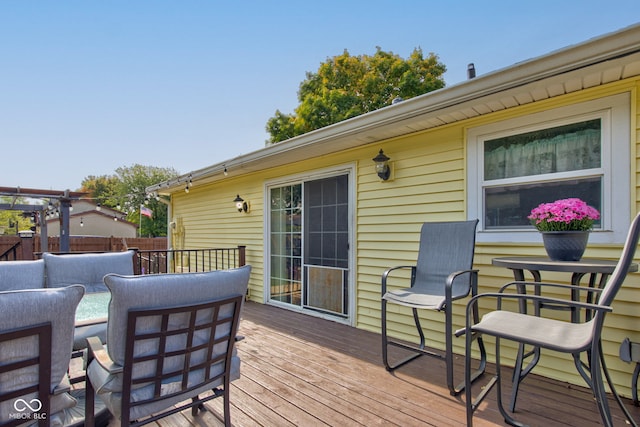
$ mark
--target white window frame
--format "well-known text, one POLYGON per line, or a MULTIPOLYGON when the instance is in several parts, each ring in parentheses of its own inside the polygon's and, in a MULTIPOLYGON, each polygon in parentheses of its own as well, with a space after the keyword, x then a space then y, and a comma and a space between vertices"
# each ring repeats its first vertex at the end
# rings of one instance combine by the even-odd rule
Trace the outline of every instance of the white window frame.
MULTIPOLYGON (((467 212, 470 219, 479 218, 477 242, 540 242, 540 236, 535 229, 524 230, 520 229, 486 229, 484 223, 483 177, 484 167, 483 142, 489 140, 597 118, 602 120, 602 162, 600 170, 589 170, 589 174, 602 173, 604 177, 602 185, 602 227, 591 234, 590 243, 621 243, 625 241, 630 219, 630 178, 631 168, 630 147, 630 93, 624 93, 582 103, 550 110, 469 129, 467 133, 467 212)), ((543 181, 546 176, 541 175, 534 177, 519 177, 500 180, 503 184, 534 183, 538 180, 543 181)), ((557 177, 580 176, 585 172, 577 172, 553 174, 557 177)))

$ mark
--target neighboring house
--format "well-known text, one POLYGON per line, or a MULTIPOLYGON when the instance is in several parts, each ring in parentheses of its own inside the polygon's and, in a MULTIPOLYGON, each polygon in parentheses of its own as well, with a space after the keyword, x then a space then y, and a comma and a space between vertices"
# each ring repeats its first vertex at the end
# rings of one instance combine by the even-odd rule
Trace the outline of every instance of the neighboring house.
MULTIPOLYGON (((95 203, 85 200, 77 200, 72 202, 69 218, 69 234, 72 236, 83 236, 126 237, 133 238, 137 237, 137 233, 138 225, 126 220, 126 214, 120 211, 105 207, 98 207, 95 203)), ((52 216, 47 219, 47 232, 49 236, 60 236, 60 223, 59 218, 52 216)))
MULTIPOLYGON (((253 266, 250 288, 250 299, 328 318, 374 332, 380 332, 380 277, 386 267, 416 262, 420 225, 426 221, 479 219, 475 264, 480 271, 480 291, 491 291, 512 278, 510 271, 490 265, 493 257, 518 254, 536 256, 544 255, 540 235, 527 223, 526 214, 539 203, 565 197, 582 197, 601 211, 603 219, 591 236, 585 257, 618 258, 631 217, 640 207, 639 145, 640 141, 640 24, 575 45, 285 141, 187 174, 146 190, 170 196, 169 217, 173 224, 172 245, 190 249, 246 245, 247 262, 253 266), (377 177, 372 159, 382 150, 390 158, 391 176, 386 182, 377 177), (235 200, 238 195, 247 202, 248 212, 238 211, 235 200), (192 182, 188 193, 183 190, 192 182)), ((632 367, 618 360, 618 346, 626 336, 640 342, 640 275, 634 274, 629 277, 605 326, 604 347, 609 367, 621 393, 628 396, 632 367)), ((536 372, 583 385, 570 360, 545 353, 536 372)), ((411 332, 412 318, 407 314, 392 316, 394 334, 407 338, 411 332)), ((456 325, 463 326, 463 304, 454 309, 456 325)), ((568 276, 547 274, 543 279, 568 281, 568 276)), ((463 339, 456 343, 456 353, 463 353, 463 339)), ((441 332, 430 334, 443 346, 441 332)), ((432 315, 440 323, 444 316, 432 315)))

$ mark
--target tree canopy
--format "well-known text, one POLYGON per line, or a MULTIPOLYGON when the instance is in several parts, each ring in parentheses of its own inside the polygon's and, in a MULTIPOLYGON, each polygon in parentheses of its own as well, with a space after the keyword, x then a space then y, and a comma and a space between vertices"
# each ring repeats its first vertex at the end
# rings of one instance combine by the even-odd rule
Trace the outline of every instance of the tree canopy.
POLYGON ((132 166, 116 168, 116 175, 89 176, 82 181, 82 187, 80 191, 88 192, 95 201, 105 206, 125 212, 129 221, 140 225, 140 235, 147 237, 158 237, 167 235, 167 206, 159 200, 146 194, 145 188, 157 183, 174 178, 180 174, 172 168, 162 168, 136 164, 132 166), (140 210, 143 206, 153 212, 151 217, 140 214, 140 210))
MULTIPOLYGON (((0 210, 0 235, 6 234, 7 235, 17 235, 19 231, 28 230, 33 226, 32 218, 30 213, 23 213, 22 211, 12 210, 0 210)), ((15 198, 11 197, 0 196, 0 204, 28 204, 28 201, 22 197, 15 198)))
POLYGON ((421 48, 415 48, 406 60, 391 52, 385 52, 378 47, 374 55, 351 56, 346 49, 343 54, 329 58, 323 62, 315 73, 307 72, 306 78, 300 85, 298 96, 299 104, 293 114, 285 114, 277 110, 274 116, 268 120, 266 128, 270 136, 268 143, 275 143, 390 105, 395 98, 408 99, 444 87, 445 83, 442 76, 446 70, 445 65, 439 62, 437 56, 431 52, 425 59, 421 48))

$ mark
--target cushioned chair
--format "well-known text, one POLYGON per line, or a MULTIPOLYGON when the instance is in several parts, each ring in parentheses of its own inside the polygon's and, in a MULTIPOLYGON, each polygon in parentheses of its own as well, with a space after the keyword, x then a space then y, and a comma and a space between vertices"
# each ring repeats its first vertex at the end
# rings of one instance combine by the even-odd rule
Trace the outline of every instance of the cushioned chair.
MULTIPOLYGON (((246 292, 251 268, 246 266, 237 269, 211 272, 134 276, 106 275, 105 282, 111 293, 107 334, 108 344, 105 350, 97 339, 89 338, 87 404, 88 414, 93 412, 89 403, 94 390, 121 425, 142 425, 191 406, 194 416, 204 401, 223 395, 225 424, 230 426, 229 382, 239 377, 240 360, 234 347, 241 305, 246 292), (175 408, 175 405, 188 399, 193 401, 175 408), (201 399, 199 395, 211 390, 215 391, 201 399)), ((88 415, 86 425, 90 427, 94 424, 88 415)))
MULTIPOLYGON (((640 213, 632 222, 621 256, 612 275, 602 289, 550 283, 530 282, 511 282, 502 287, 499 292, 482 294, 472 297, 467 306, 467 316, 465 328, 456 333, 460 335, 466 333, 465 379, 466 387, 467 425, 471 426, 474 412, 491 389, 496 385, 498 407, 506 422, 512 425, 522 425, 513 418, 503 406, 502 397, 500 355, 500 340, 506 339, 522 344, 572 355, 577 362, 580 353, 587 352, 589 363, 585 365, 589 373, 582 373, 593 392, 604 425, 613 426, 602 375, 602 368, 618 403, 632 425, 636 425, 617 394, 606 370, 600 342, 605 314, 611 311, 614 298, 624 281, 635 253, 640 233, 640 213), (472 337, 470 333, 495 336, 496 340, 496 374, 478 395, 475 400, 472 395, 471 382, 471 347, 472 337), (574 322, 545 317, 544 314, 553 310, 541 310, 540 316, 527 314, 524 309, 527 302, 536 305, 549 305, 557 309, 564 307, 571 311, 585 310, 585 316, 574 316, 574 322), (579 292, 595 294, 597 303, 566 300, 545 296, 544 289, 566 290, 568 297, 573 289, 579 289, 579 292), (492 303, 496 309, 484 315, 479 322, 474 314, 481 299, 485 306, 492 303), (518 302, 512 306, 518 308, 517 312, 503 307, 503 301, 518 302), (529 288, 534 291, 537 286, 541 291, 541 295, 522 292, 529 288)), ((517 375, 512 378, 515 390, 524 377, 517 375)), ((584 363, 575 362, 579 370, 585 369, 584 363)))
POLYGON ((34 261, 6 261, 0 262, 0 291, 31 289, 39 289, 45 287, 45 265, 43 260, 36 260, 34 261))
MULTIPOLYGON (((391 371, 423 355, 434 356, 445 359, 447 385, 452 395, 457 395, 463 390, 463 381, 457 387, 454 383, 453 360, 453 346, 452 305, 454 301, 477 293, 477 270, 472 269, 475 245, 475 237, 478 220, 453 222, 430 222, 422 224, 417 264, 413 266, 399 266, 388 269, 382 274, 382 346, 383 362, 387 370, 391 371), (393 340, 388 337, 387 327, 388 303, 411 307, 420 342, 415 345, 393 340), (445 346, 444 355, 427 348, 418 313, 420 309, 442 311, 445 315, 445 346), (410 288, 389 290, 390 274, 401 269, 411 269, 410 288), (388 346, 395 346, 411 351, 409 356, 394 363, 389 362, 388 346)), ((486 357, 483 343, 479 338, 478 343, 481 356, 481 363, 473 377, 479 377, 484 370, 486 357)))
POLYGON ((68 392, 70 388, 66 375, 71 356, 75 310, 84 293, 83 286, 70 286, 65 288, 39 289, 0 292, 0 425, 19 425, 29 420, 37 420, 40 425, 62 426, 66 423, 65 410, 76 405, 76 401, 68 392))
POLYGON ((68 254, 60 255, 48 253, 43 253, 42 258, 45 262, 47 287, 62 287, 74 284, 82 284, 85 288, 87 293, 108 291, 103 282, 104 276, 108 274, 133 275, 134 271, 133 259, 134 251, 126 251, 124 252, 88 253, 78 254, 68 254))
MULTIPOLYGON (((111 273, 123 275, 134 275, 133 259, 134 251, 119 252, 68 254, 60 255, 48 253, 43 253, 42 257, 45 265, 47 287, 62 287, 74 284, 80 284, 84 286, 87 293, 102 292, 108 292, 103 280, 104 276, 111 273)), ((104 344, 106 340, 106 323, 102 320, 98 320, 92 323, 86 322, 76 327, 73 350, 79 351, 86 349, 86 339, 91 336, 98 336, 104 344)))

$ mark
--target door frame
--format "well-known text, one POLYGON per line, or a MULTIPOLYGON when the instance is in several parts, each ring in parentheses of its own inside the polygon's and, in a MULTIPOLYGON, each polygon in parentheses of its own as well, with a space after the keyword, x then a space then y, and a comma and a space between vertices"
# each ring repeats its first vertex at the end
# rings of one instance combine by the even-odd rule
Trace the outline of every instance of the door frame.
POLYGON ((354 326, 356 317, 356 263, 355 217, 356 207, 356 166, 354 162, 280 177, 264 181, 263 189, 264 201, 263 227, 264 233, 263 239, 264 243, 263 260, 264 269, 263 282, 263 303, 301 312, 308 315, 324 318, 354 326), (348 278, 348 314, 346 318, 316 311, 300 306, 270 300, 271 252, 269 243, 271 230, 270 213, 270 203, 269 196, 271 188, 299 183, 336 176, 347 175, 349 188, 348 193, 349 200, 348 204, 349 248, 348 261, 349 265, 348 278))

